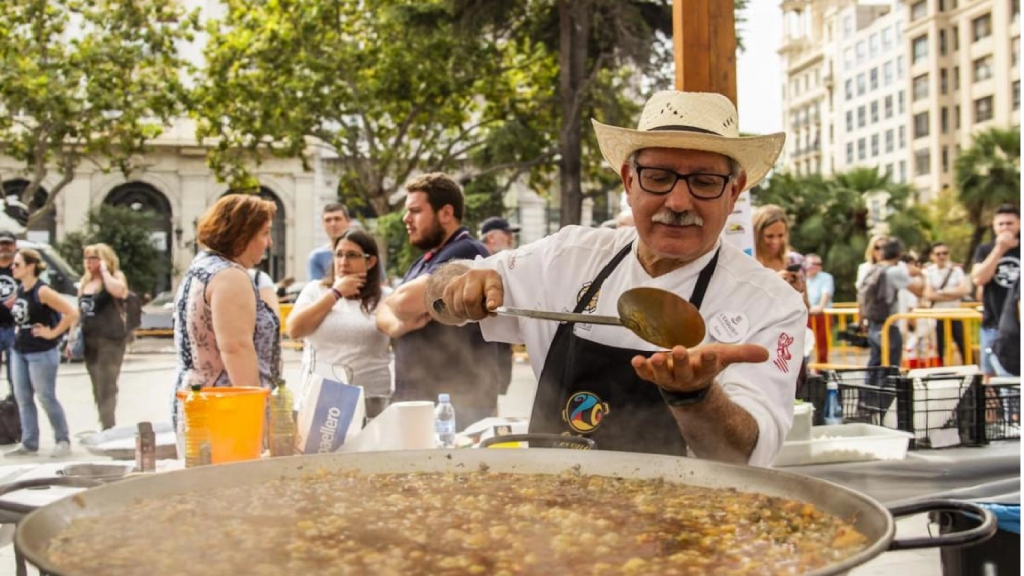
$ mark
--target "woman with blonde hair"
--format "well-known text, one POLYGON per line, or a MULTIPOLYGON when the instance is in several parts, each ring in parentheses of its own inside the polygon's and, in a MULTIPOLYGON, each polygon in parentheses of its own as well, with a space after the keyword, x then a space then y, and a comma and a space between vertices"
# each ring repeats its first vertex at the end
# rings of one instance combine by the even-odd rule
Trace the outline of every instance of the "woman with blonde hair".
MULTIPOLYGON (((128 295, 128 281, 120 269, 118 257, 108 244, 99 243, 86 246, 83 250, 84 272, 79 284, 78 294, 81 329, 79 337, 83 339, 85 365, 91 381, 94 399, 98 410, 101 428, 105 430, 114 427, 118 388, 118 380, 129 335, 124 302, 128 295)), ((74 344, 69 341, 68 354, 74 344)))
POLYGON ((175 344, 179 363, 175 389, 187 389, 194 385, 207 386, 256 386, 271 387, 280 374, 279 320, 267 303, 262 300, 248 271, 260 262, 271 245, 271 228, 276 208, 274 203, 249 194, 227 194, 209 209, 197 224, 197 239, 203 248, 194 258, 179 287, 175 301, 175 344))
POLYGON ((758 261, 765 267, 778 272, 785 270, 789 267, 801 265, 804 258, 790 247, 788 234, 789 228, 788 217, 783 209, 776 205, 765 205, 757 208, 753 220, 755 239, 755 255, 758 261))
POLYGON ((886 235, 879 234, 871 237, 865 248, 864 261, 858 267, 855 283, 855 287, 858 292, 868 274, 871 270, 881 259, 882 248, 889 239, 886 235))
POLYGON ((78 316, 78 310, 68 301, 39 278, 47 267, 38 251, 30 249, 22 249, 15 255, 12 267, 13 277, 20 282, 11 312, 17 328, 12 362, 13 386, 18 406, 22 430, 21 442, 17 448, 4 456, 21 456, 35 454, 39 449, 39 437, 38 414, 34 398, 37 394, 54 432, 56 442, 51 457, 62 457, 70 454, 69 429, 64 411, 55 394, 57 372, 60 360, 59 344, 61 335, 74 324, 78 316))

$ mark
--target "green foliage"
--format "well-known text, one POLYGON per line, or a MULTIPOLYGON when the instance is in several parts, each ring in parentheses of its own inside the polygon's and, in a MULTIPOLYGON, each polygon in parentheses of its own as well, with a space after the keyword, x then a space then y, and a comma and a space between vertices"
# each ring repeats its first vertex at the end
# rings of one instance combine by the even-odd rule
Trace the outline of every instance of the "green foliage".
POLYGON ((411 245, 408 240, 408 235, 402 219, 403 214, 399 212, 392 212, 378 218, 376 222, 376 233, 383 241, 387 256, 387 274, 389 278, 401 278, 409 267, 423 252, 411 245))
POLYGON ((788 173, 775 173, 766 186, 762 185, 751 190, 754 205, 777 204, 788 213, 791 225, 790 244, 800 253, 816 253, 822 256, 825 270, 833 275, 836 281, 836 301, 855 301, 854 282, 857 267, 863 260, 863 254, 869 238, 869 225, 867 197, 880 193, 888 194, 887 206, 889 213, 886 222, 892 233, 902 239, 909 247, 922 248, 931 240, 927 230, 920 229, 924 214, 921 208, 906 209, 911 190, 906 186, 893 183, 875 168, 857 168, 828 180, 819 175, 799 176, 788 173))
POLYGON ((971 146, 956 159, 954 167, 959 199, 967 212, 968 218, 974 229, 968 251, 969 257, 982 241, 985 233, 989 230, 989 224, 995 208, 1002 203, 1010 202, 1020 205, 1020 127, 1008 129, 995 128, 974 134, 971 146))
POLYGON ((21 0, 0 2, 0 120, 0 152, 21 162, 29 184, 22 194, 22 201, 33 209, 30 221, 52 207, 55 197, 73 179, 75 168, 85 159, 105 170, 116 168, 127 174, 132 168, 132 156, 145 150, 145 142, 159 135, 172 119, 183 114, 188 106, 188 91, 182 80, 188 64, 178 56, 178 42, 190 40, 198 24, 198 11, 187 15, 175 0, 21 0), (46 202, 32 203, 44 180, 53 171, 60 179, 48 188, 46 202))
POLYGON ((120 265, 129 283, 131 289, 140 295, 147 292, 154 293, 161 270, 159 263, 160 255, 152 240, 151 235, 153 214, 136 211, 130 208, 103 204, 89 211, 86 224, 83 230, 69 233, 55 246, 59 253, 69 262, 81 262, 84 246, 97 243, 109 244, 119 259, 120 265))
POLYGON ((930 202, 922 206, 925 212, 925 224, 932 232, 932 241, 942 241, 950 247, 952 262, 962 264, 969 270, 972 254, 970 247, 973 230, 966 211, 953 190, 947 189, 942 191, 930 202))

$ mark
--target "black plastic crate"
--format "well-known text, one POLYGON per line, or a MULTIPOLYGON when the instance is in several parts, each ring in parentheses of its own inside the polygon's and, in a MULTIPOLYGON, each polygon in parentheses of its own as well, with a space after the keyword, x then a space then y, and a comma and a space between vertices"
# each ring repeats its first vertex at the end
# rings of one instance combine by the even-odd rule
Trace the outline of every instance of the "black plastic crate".
POLYGON ((893 366, 850 370, 827 371, 823 375, 809 377, 797 397, 814 405, 814 425, 823 425, 824 406, 828 382, 837 382, 845 422, 870 424, 914 433, 910 448, 921 449, 985 445, 991 440, 1020 439, 1020 383, 983 385, 981 375, 935 374, 920 378, 903 377, 893 366))

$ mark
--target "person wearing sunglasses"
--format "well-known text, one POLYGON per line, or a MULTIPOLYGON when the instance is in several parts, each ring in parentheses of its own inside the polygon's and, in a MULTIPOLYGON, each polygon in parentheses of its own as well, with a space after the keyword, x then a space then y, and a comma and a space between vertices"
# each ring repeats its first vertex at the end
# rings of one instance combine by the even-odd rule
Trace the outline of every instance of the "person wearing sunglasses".
MULTIPOLYGON (((967 275, 961 266, 952 263, 949 246, 943 242, 936 242, 930 248, 930 259, 933 264, 925 269, 924 298, 936 309, 953 309, 961 307, 962 298, 971 292, 967 275)), ((936 338, 939 355, 943 362, 952 355, 947 353, 944 323, 937 321, 936 338)), ((962 357, 964 352, 963 323, 955 319, 951 324, 952 337, 962 357)))
POLYGON ((883 235, 874 235, 869 240, 866 246, 864 254, 864 261, 858 265, 855 283, 856 292, 859 292, 863 285, 864 281, 872 269, 882 260, 881 255, 883 247, 889 240, 887 236, 883 235))
MULTIPOLYGON (((332 379, 347 379, 351 370, 351 383, 363 387, 366 398, 367 416, 372 417, 386 406, 392 393, 390 338, 377 330, 375 320, 377 307, 383 297, 391 293, 390 289, 382 285, 379 269, 382 265, 376 240, 364 231, 351 227, 333 242, 333 266, 321 281, 307 283, 301 292, 287 321, 287 328, 292 339, 304 339, 310 350, 308 364, 305 369, 310 373, 332 379)), ((301 401, 302 391, 296 397, 301 401)))
POLYGON ((803 357, 807 312, 802 296, 772 271, 720 237, 740 195, 763 179, 781 152, 785 135, 740 136, 736 106, 721 94, 667 90, 654 93, 645 106, 636 129, 593 123, 601 152, 624 186, 636 226, 615 229, 568 226, 547 238, 476 261, 452 263, 432 274, 427 286, 428 301, 438 294, 444 303, 428 310, 437 321, 454 324, 477 320, 487 341, 525 343, 538 384, 529 425, 529 432, 581 436, 593 439, 601 449, 677 455, 763 466, 770 465, 791 425, 796 382, 803 357), (618 297, 638 286, 669 291, 691 302, 707 326, 694 346, 675 345, 669 350, 650 344, 623 327, 580 322, 560 323, 492 314, 499 306, 618 317, 618 297))
POLYGON ((34 399, 37 395, 54 432, 56 442, 51 457, 64 457, 70 455, 69 429, 64 410, 56 396, 56 382, 60 359, 60 337, 77 322, 79 315, 77 308, 38 277, 48 268, 38 251, 31 249, 22 249, 15 255, 12 267, 14 278, 20 282, 12 312, 17 327, 12 366, 14 390, 18 405, 22 428, 21 444, 4 456, 23 456, 35 454, 40 448, 38 413, 34 399))

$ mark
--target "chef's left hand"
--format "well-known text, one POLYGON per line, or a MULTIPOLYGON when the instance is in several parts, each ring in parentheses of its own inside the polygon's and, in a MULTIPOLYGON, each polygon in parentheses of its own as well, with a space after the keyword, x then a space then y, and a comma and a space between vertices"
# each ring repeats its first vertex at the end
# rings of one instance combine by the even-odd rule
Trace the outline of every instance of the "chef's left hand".
POLYGON ((688 349, 682 346, 676 346, 671 351, 657 352, 649 358, 640 355, 633 357, 631 363, 639 377, 672 392, 688 392, 700 390, 712 384, 716 376, 733 363, 760 363, 769 359, 768 350, 761 346, 752 344, 728 344, 716 343, 701 345, 688 349))

